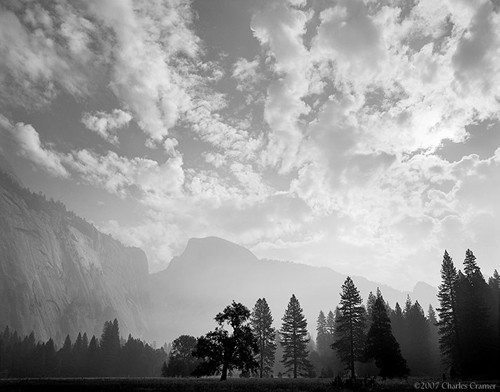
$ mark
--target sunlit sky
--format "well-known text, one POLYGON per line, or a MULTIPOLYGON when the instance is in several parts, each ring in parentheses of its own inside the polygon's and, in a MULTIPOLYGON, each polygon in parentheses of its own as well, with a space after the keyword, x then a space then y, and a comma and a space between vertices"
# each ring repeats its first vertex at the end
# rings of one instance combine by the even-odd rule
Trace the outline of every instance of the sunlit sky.
POLYGON ((362 276, 400 288, 410 288, 421 279, 437 286, 444 248, 460 266, 467 248, 472 248, 485 275, 490 277, 500 258, 500 6, 498 1, 434 0, 202 0, 141 1, 119 0, 71 1, 6 1, 0 3, 0 149, 22 182, 31 189, 64 202, 67 207, 126 244, 141 247, 147 254, 152 272, 165 268, 173 256, 182 252, 189 237, 219 236, 247 247, 260 257, 331 267, 339 272, 362 276))

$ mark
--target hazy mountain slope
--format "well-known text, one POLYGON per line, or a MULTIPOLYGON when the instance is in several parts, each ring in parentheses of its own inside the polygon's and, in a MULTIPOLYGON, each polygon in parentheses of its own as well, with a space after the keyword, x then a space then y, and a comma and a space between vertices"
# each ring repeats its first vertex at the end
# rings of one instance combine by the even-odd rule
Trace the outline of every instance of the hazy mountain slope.
POLYGON ((49 201, 22 188, 6 174, 0 172, 0 328, 7 325, 24 335, 33 330, 37 338, 45 339, 52 337, 59 341, 68 333, 74 337, 79 331, 100 334, 104 321, 118 316, 122 335, 131 332, 137 336, 144 336, 146 331, 145 307, 149 306, 146 287, 148 276, 147 261, 142 249, 128 248, 112 238, 97 231, 93 226, 66 210, 62 203, 49 201))
MULTIPOLYGON (((271 308, 276 326, 280 325, 286 306, 293 292, 299 300, 308 320, 310 332, 314 332, 319 311, 333 310, 339 301, 339 295, 345 276, 327 268, 314 267, 301 264, 269 260, 259 260, 247 249, 219 238, 210 237, 201 239, 190 239, 182 255, 173 258, 167 269, 151 276, 150 294, 156 308, 156 315, 151 329, 154 336, 160 341, 172 339, 183 333, 193 334, 197 336, 206 332, 214 326, 213 316, 233 300, 239 301, 251 308, 259 297, 265 297, 271 308)), ((364 278, 353 277, 365 301, 370 290, 374 292, 380 287, 385 298, 393 307, 397 300, 403 306, 408 293, 399 291, 370 281, 364 278)), ((422 306, 426 309, 428 305, 427 301, 435 294, 435 290, 429 286, 429 292, 420 292, 419 296, 409 293, 413 301, 423 299, 422 306)))

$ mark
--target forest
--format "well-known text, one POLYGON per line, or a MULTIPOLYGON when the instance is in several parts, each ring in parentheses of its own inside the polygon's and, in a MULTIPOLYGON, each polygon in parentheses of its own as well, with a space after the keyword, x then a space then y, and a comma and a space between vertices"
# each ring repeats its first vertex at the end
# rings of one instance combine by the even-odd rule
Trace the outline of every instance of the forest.
POLYGON ((73 343, 69 335, 59 349, 51 338, 45 342, 37 341, 33 333, 23 337, 6 327, 0 335, 0 378, 61 377, 183 377, 220 376, 221 381, 231 376, 265 378, 329 378, 337 382, 359 379, 422 377, 447 380, 485 380, 498 378, 500 363, 499 331, 500 277, 497 271, 486 281, 472 251, 467 250, 462 270, 456 268, 450 255, 445 251, 441 268, 441 282, 438 295, 440 306, 436 311, 431 306, 425 311, 419 303, 408 298, 403 306, 396 303, 394 309, 384 300, 382 292, 370 293, 365 304, 351 277, 347 277, 341 289, 339 302, 335 309, 319 313, 316 323, 316 340, 312 339, 308 331, 308 324, 298 298, 292 295, 283 316, 280 330, 273 327, 273 317, 265 298, 258 298, 252 310, 234 301, 215 317, 217 328, 198 338, 184 334, 163 348, 156 348, 129 335, 126 341, 120 337, 118 319, 105 322, 101 336, 89 338, 86 333, 79 333, 73 343))

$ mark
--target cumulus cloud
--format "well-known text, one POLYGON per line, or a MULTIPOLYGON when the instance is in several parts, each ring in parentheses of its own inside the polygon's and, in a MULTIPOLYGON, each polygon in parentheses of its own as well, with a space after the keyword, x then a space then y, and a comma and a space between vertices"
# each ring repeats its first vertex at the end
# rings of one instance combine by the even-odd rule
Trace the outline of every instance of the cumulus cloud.
POLYGON ((109 113, 99 111, 92 113, 84 113, 81 120, 87 129, 97 133, 104 139, 113 144, 118 144, 118 137, 116 134, 117 130, 127 125, 131 121, 132 117, 129 113, 118 109, 116 109, 109 113))
POLYGON ((300 99, 308 92, 308 85, 307 74, 309 65, 308 52, 303 42, 306 24, 311 15, 304 11, 293 8, 282 2, 273 1, 269 3, 265 9, 255 14, 252 20, 253 34, 267 50, 270 57, 273 61, 273 69, 278 77, 269 84, 265 105, 264 117, 271 130, 265 158, 272 165, 280 165, 281 172, 287 172, 297 165, 295 163, 302 138, 302 132, 298 123, 299 117, 309 111, 308 106, 300 99))
POLYGON ((247 89, 249 85, 255 84, 257 79, 259 78, 259 74, 257 72, 259 65, 258 59, 254 59, 253 61, 249 61, 244 58, 239 58, 235 63, 233 67, 232 77, 238 81, 237 89, 241 91, 247 89))
POLYGON ((20 122, 13 124, 4 116, 0 114, 0 126, 3 131, 9 133, 14 142, 17 149, 17 153, 28 160, 38 168, 45 170, 50 174, 57 177, 69 177, 69 173, 62 164, 63 155, 53 151, 50 147, 45 146, 40 140, 39 134, 31 125, 20 122))
MULTIPOLYGON (((29 107, 46 105, 51 102, 62 92, 79 97, 86 95, 98 87, 95 82, 104 74, 111 75, 109 85, 118 99, 128 107, 147 136, 157 144, 163 140, 185 111, 190 108, 191 88, 200 82, 189 69, 198 65, 199 39, 192 29, 193 14, 189 2, 180 0, 144 2, 136 6, 132 0, 121 1, 107 0, 74 6, 70 3, 27 3, 8 9, 0 8, 0 54, 3 60, 0 66, 1 101, 5 104, 29 107)), ((115 138, 104 132, 110 141, 116 142, 115 138)))
POLYGON ((140 10, 130 1, 115 1, 111 0, 92 3, 91 10, 106 26, 114 31, 117 42, 113 51, 114 59, 111 86, 116 95, 126 103, 135 116, 140 127, 155 141, 160 141, 169 134, 169 129, 175 125, 181 114, 190 107, 190 97, 187 91, 190 78, 184 78, 173 65, 179 52, 192 57, 197 54, 199 38, 191 31, 190 26, 193 16, 188 1, 174 1, 168 2, 158 1, 142 3, 140 10))
POLYGON ((62 91, 78 97, 88 94, 92 84, 90 76, 96 71, 101 70, 102 60, 90 48, 101 51, 102 45, 97 37, 102 31, 83 15, 76 16, 77 12, 71 3, 46 4, 34 3, 25 3, 14 6, 7 4, 0 5, 0 55, 2 59, 0 66, 0 100, 5 105, 19 105, 27 108, 42 107, 51 102, 62 91), (64 18, 64 23, 58 23, 59 18, 64 18))
POLYGON ((137 199, 152 207, 161 206, 163 198, 167 202, 169 197, 181 195, 184 179, 184 173, 182 167, 182 158, 178 156, 170 158, 162 164, 150 159, 136 157, 131 159, 119 155, 114 152, 110 151, 105 155, 100 155, 89 150, 83 149, 74 152, 66 157, 63 162, 89 184, 103 188, 109 192, 124 197, 133 193, 135 188, 138 192, 137 199))
POLYGON ((29 124, 19 123, 13 124, 4 116, 0 114, 0 127, 3 138, 12 143, 18 154, 31 162, 37 167, 54 176, 66 178, 78 178, 93 186, 104 189, 108 192, 122 197, 131 196, 148 207, 162 209, 169 205, 169 200, 182 198, 185 179, 182 156, 178 154, 172 156, 162 163, 149 159, 137 157, 129 158, 110 151, 103 155, 87 149, 75 150, 67 154, 57 151, 55 146, 45 144, 41 141, 38 132, 29 124))
POLYGON ((382 53, 380 46, 380 33, 372 18, 368 15, 368 10, 363 1, 359 0, 344 0, 338 2, 330 8, 325 9, 320 15, 320 24, 317 35, 314 39, 312 50, 316 56, 327 57, 336 63, 337 72, 352 77, 367 73, 367 71, 377 67, 378 60, 382 53))
POLYGON ((190 126, 192 132, 204 142, 211 146, 218 153, 216 154, 209 152, 205 154, 206 160, 216 166, 221 166, 229 160, 237 160, 241 162, 256 161, 258 153, 262 148, 263 144, 262 135, 254 136, 247 130, 245 125, 238 121, 234 125, 229 122, 226 117, 219 113, 226 106, 226 102, 221 96, 216 95, 211 97, 204 97, 195 101, 195 106, 186 116, 186 121, 190 126))

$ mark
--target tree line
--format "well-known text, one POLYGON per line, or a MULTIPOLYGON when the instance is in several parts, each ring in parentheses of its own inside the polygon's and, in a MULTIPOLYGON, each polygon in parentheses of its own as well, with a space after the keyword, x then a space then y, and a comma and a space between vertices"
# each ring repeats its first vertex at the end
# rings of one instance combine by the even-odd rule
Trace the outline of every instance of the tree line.
POLYGON ((173 341, 168 355, 163 348, 157 349, 129 335, 127 340, 120 339, 118 320, 105 322, 100 338, 80 333, 73 343, 68 335, 61 348, 57 348, 53 340, 37 342, 33 333, 23 338, 7 327, 0 335, 0 377, 111 377, 124 376, 147 377, 162 375, 169 377, 220 375, 222 380, 237 371, 240 376, 271 377, 275 376, 348 378, 380 376, 386 378, 417 376, 488 379, 497 376, 500 368, 500 277, 496 269, 486 283, 472 251, 467 249, 462 271, 457 270, 450 255, 445 251, 441 268, 441 282, 438 295, 440 306, 436 313, 430 305, 426 315, 419 303, 408 298, 403 308, 397 302, 393 310, 385 300, 380 290, 369 294, 365 305, 352 279, 348 276, 342 286, 338 306, 326 315, 320 310, 316 325, 316 342, 310 337, 304 313, 296 296, 292 295, 284 314, 279 331, 273 327, 273 317, 265 298, 259 298, 251 311, 243 304, 234 302, 215 316, 216 329, 199 338, 183 334, 173 341))
POLYGON ((29 336, 21 337, 15 331, 11 331, 7 326, 0 336, 0 377, 108 377, 132 376, 139 377, 154 377, 159 375, 161 367, 167 355, 163 348, 155 349, 142 341, 129 335, 126 341, 120 339, 118 320, 106 321, 100 338, 93 336, 89 339, 86 333, 79 333, 73 344, 68 334, 61 348, 57 349, 53 339, 43 342, 37 342, 33 332, 29 336))
POLYGON ((392 310, 378 289, 376 294, 370 293, 365 306, 358 290, 349 276, 343 284, 339 303, 334 312, 330 311, 326 317, 322 310, 317 318, 317 342, 313 342, 307 331, 307 321, 297 298, 293 294, 285 311, 279 332, 272 326, 273 318, 265 298, 258 299, 251 313, 243 304, 234 302, 215 317, 218 327, 200 338, 184 335, 174 341, 172 350, 162 368, 162 376, 219 375, 223 381, 232 370, 238 370, 241 376, 272 377, 277 357, 289 377, 341 377, 353 379, 360 375, 366 377, 380 376, 384 378, 419 376, 462 378, 494 378, 500 368, 499 353, 499 318, 500 278, 496 269, 487 284, 472 252, 467 249, 463 272, 456 270, 450 257, 445 250, 441 272, 442 283, 439 287, 439 321, 434 310, 430 304, 426 315, 418 301, 412 302, 409 296, 402 310, 398 302, 392 310))
POLYGON ((439 343, 446 365, 454 375, 465 378, 497 376, 500 368, 500 330, 499 326, 500 308, 500 277, 496 269, 487 283, 483 276, 472 251, 467 250, 462 270, 457 270, 450 255, 445 251, 442 264, 441 273, 442 283, 439 287, 438 297, 442 306, 438 309, 439 319, 439 343))

